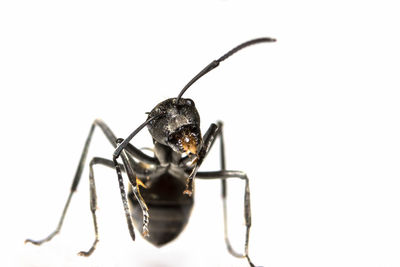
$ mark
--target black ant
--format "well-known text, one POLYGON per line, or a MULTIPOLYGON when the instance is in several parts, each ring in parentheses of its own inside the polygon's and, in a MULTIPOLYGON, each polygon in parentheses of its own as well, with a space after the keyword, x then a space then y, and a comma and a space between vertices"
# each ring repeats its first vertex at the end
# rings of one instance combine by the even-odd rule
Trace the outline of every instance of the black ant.
POLYGON ((181 91, 177 97, 168 99, 158 104, 148 115, 147 120, 143 123, 125 139, 118 139, 105 123, 98 119, 93 122, 82 153, 69 195, 57 227, 48 237, 37 241, 29 239, 25 241, 38 245, 51 240, 60 230, 73 194, 77 189, 85 163, 92 136, 96 126, 100 128, 115 149, 112 160, 96 157, 89 162, 90 204, 96 238, 88 251, 81 251, 77 255, 90 256, 95 249, 98 242, 98 230, 96 213, 97 199, 93 166, 99 164, 116 169, 122 201, 130 234, 134 241, 135 237, 133 223, 139 229, 145 239, 156 246, 161 246, 173 240, 181 233, 188 221, 193 205, 193 179, 220 179, 222 183, 222 192, 225 234, 225 240, 228 251, 235 257, 247 258, 250 266, 254 266, 249 257, 248 252, 249 232, 251 224, 250 195, 249 180, 245 172, 239 171, 226 170, 223 137, 222 123, 211 124, 203 137, 200 131, 200 117, 192 99, 181 98, 186 90, 201 77, 218 66, 223 61, 238 51, 251 45, 266 42, 275 42, 273 38, 257 38, 241 44, 208 65, 193 78, 181 91), (227 178, 237 178, 245 180, 244 203, 244 212, 246 231, 244 253, 237 253, 231 246, 226 229, 227 225, 226 182, 227 178), (220 147, 221 169, 217 171, 205 172, 197 172, 215 141, 216 137, 220 137, 220 147), (134 136, 146 126, 153 138, 154 148, 154 157, 147 155, 129 143, 134 136), (125 171, 130 181, 128 195, 126 193, 121 172, 125 171), (122 164, 117 161, 120 156, 122 160, 122 164))

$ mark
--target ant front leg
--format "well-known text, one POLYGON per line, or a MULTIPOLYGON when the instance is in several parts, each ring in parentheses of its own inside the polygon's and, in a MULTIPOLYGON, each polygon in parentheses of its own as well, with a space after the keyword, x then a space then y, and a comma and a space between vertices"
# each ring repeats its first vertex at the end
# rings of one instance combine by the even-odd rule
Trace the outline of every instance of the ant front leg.
MULTIPOLYGON (((87 251, 82 251, 77 254, 83 256, 90 256, 94 251, 99 240, 98 233, 98 229, 96 213, 97 205, 97 198, 95 182, 94 175, 93 166, 99 164, 111 168, 115 168, 114 161, 102 158, 95 157, 90 161, 89 168, 89 173, 90 195, 90 208, 92 215, 95 234, 95 239, 91 248, 87 251)), ((139 175, 145 175, 149 174, 144 170, 140 168, 135 163, 134 168, 135 172, 139 175)), ((123 164, 119 164, 119 169, 125 172, 125 168, 123 164)), ((129 164, 132 166, 132 163, 129 164)))
POLYGON ((220 132, 220 128, 216 124, 212 123, 206 133, 204 134, 202 146, 195 160, 194 161, 188 156, 184 158, 179 162, 179 166, 184 169, 191 160, 193 162, 189 168, 191 168, 190 174, 187 179, 186 189, 183 193, 191 196, 193 192, 193 181, 200 166, 214 143, 215 139, 220 132), (195 164, 193 168, 193 163, 195 164))

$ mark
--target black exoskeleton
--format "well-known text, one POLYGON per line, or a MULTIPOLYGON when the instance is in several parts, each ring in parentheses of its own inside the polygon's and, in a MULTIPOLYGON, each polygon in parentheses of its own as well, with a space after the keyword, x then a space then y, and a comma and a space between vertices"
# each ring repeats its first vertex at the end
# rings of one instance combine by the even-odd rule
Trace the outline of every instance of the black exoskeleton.
POLYGON ((60 231, 73 194, 76 190, 82 174, 92 136, 96 127, 100 128, 115 150, 111 160, 103 158, 95 157, 89 162, 90 205, 95 233, 95 239, 89 250, 78 252, 82 256, 88 256, 92 254, 98 242, 98 229, 96 212, 97 200, 93 166, 98 164, 116 169, 119 187, 130 236, 135 240, 134 225, 139 229, 143 237, 156 246, 161 246, 168 243, 177 237, 184 228, 189 219, 193 205, 193 179, 220 179, 222 187, 225 241, 229 252, 234 256, 247 259, 250 266, 254 266, 249 257, 248 251, 249 235, 251 221, 249 180, 245 172, 226 170, 222 123, 211 124, 202 137, 200 129, 200 117, 193 100, 182 98, 186 90, 201 77, 218 66, 223 61, 241 49, 254 44, 265 42, 275 42, 273 38, 257 38, 241 44, 208 65, 189 82, 181 91, 178 97, 168 99, 158 104, 148 115, 147 120, 143 123, 125 139, 117 138, 107 125, 102 120, 95 120, 90 129, 71 187, 69 195, 57 227, 48 237, 37 241, 29 239, 25 241, 38 245, 51 240, 60 231), (232 178, 238 178, 245 181, 244 198, 244 214, 246 230, 244 253, 237 253, 232 247, 228 238, 227 223, 227 205, 226 201, 227 189, 226 180, 232 178), (209 150, 210 150, 218 136, 220 140, 220 150, 221 168, 216 171, 198 171, 209 150), (154 148, 154 156, 150 156, 130 143, 133 137, 146 126, 153 138, 154 148), (124 187, 122 172, 125 172, 129 180, 128 195, 124 187), (123 163, 117 162, 120 157, 123 163))

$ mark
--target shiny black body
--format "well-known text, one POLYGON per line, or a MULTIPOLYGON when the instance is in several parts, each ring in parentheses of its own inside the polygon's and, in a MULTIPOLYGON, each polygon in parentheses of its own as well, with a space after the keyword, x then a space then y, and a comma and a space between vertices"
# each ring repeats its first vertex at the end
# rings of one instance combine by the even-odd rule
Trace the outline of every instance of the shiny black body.
MULTIPOLYGON (((155 246, 161 246, 173 240, 179 235, 186 225, 192 210, 194 198, 183 193, 186 188, 186 181, 192 166, 179 167, 182 157, 182 149, 179 145, 183 133, 190 132, 196 145, 200 146, 202 142, 202 138, 200 132, 200 117, 192 100, 181 98, 177 104, 176 98, 170 98, 157 105, 149 114, 149 118, 157 117, 157 119, 150 122, 147 126, 153 138, 154 148, 154 153, 160 164, 149 171, 149 175, 139 177, 146 187, 140 187, 140 193, 149 210, 149 219, 148 229, 149 235, 143 235, 143 237, 155 246)), ((131 187, 128 198, 135 226, 143 234, 143 216, 140 204, 134 195, 131 187)))
POLYGON ((158 104, 148 114, 148 118, 125 139, 118 138, 103 121, 96 119, 91 126, 79 162, 71 187, 70 192, 57 227, 49 236, 40 240, 27 239, 26 241, 38 245, 51 240, 60 230, 73 195, 76 191, 80 181, 94 131, 98 127, 114 148, 112 159, 93 157, 89 164, 90 206, 94 227, 95 239, 89 250, 79 252, 78 255, 89 256, 93 253, 99 240, 96 210, 97 206, 97 197, 94 172, 94 166, 98 164, 116 169, 120 194, 130 235, 135 240, 134 224, 146 240, 158 247, 166 244, 175 239, 182 231, 188 222, 193 206, 193 179, 220 179, 222 188, 221 193, 223 204, 225 242, 228 250, 232 255, 241 258, 246 258, 250 266, 254 266, 248 254, 249 233, 251 225, 250 192, 249 180, 245 172, 225 169, 225 154, 222 127, 222 122, 210 125, 203 136, 200 130, 200 117, 193 100, 181 98, 185 91, 200 78, 218 66, 223 61, 238 51, 248 46, 264 42, 274 42, 275 39, 265 37, 251 40, 237 46, 218 59, 214 60, 201 71, 184 87, 176 98, 170 98, 158 104), (236 252, 231 246, 227 229, 227 185, 226 181, 231 178, 240 179, 245 182, 244 193, 244 215, 246 231, 243 254, 236 252), (217 138, 220 140, 220 168, 215 171, 198 171, 202 163, 217 138), (154 144, 152 150, 154 155, 148 155, 130 143, 133 137, 147 125, 154 144), (129 180, 128 194, 125 190, 125 184, 123 178, 123 171, 129 180))

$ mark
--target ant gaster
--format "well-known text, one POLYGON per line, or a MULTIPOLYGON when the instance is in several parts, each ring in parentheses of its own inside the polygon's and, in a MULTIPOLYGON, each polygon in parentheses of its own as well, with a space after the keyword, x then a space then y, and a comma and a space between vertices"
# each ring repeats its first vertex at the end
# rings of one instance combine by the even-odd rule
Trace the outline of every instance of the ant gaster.
POLYGON ((201 136, 200 125, 200 117, 192 99, 181 98, 185 91, 201 77, 216 67, 223 61, 238 51, 248 46, 264 42, 275 42, 273 38, 257 38, 241 44, 208 65, 191 80, 181 91, 178 97, 168 99, 158 104, 148 115, 148 119, 125 139, 118 139, 104 122, 98 119, 93 122, 88 135, 71 188, 70 192, 57 227, 48 237, 37 241, 29 239, 25 241, 38 245, 51 240, 60 230, 73 194, 76 190, 81 177, 94 129, 98 126, 115 149, 112 160, 96 157, 89 162, 90 205, 95 231, 95 239, 89 250, 78 252, 82 256, 88 256, 92 254, 98 242, 98 230, 96 213, 97 199, 93 166, 98 164, 114 168, 117 173, 120 192, 129 231, 133 241, 135 237, 133 224, 139 229, 143 237, 155 246, 161 246, 168 243, 177 237, 187 224, 193 205, 193 179, 220 179, 222 184, 222 192, 225 235, 225 241, 229 252, 234 256, 247 259, 250 266, 254 266, 249 257, 248 251, 249 233, 251 222, 249 180, 245 172, 226 170, 223 138, 222 123, 211 124, 205 134, 201 136), (246 230, 244 253, 238 253, 231 246, 227 232, 226 180, 232 178, 237 178, 245 180, 244 201, 244 214, 246 230), (220 137, 220 148, 221 168, 217 171, 197 172, 217 137, 220 137), (154 156, 150 156, 130 144, 131 139, 146 125, 153 139, 154 147, 154 156), (122 171, 126 173, 129 179, 128 194, 126 194, 122 176, 122 171), (118 162, 118 158, 122 158, 122 164, 118 162))

